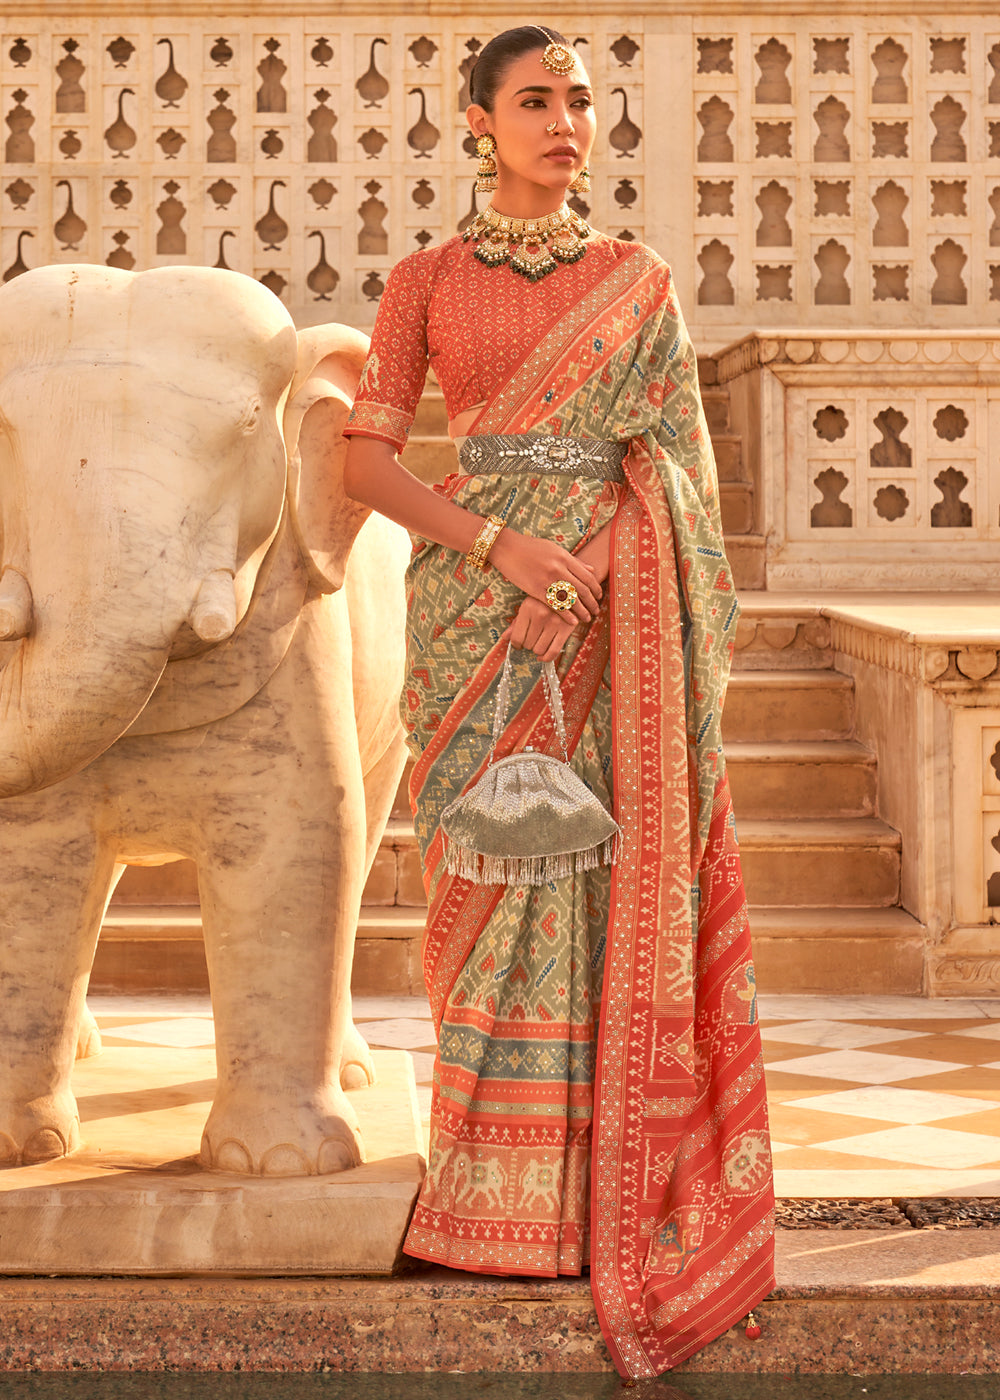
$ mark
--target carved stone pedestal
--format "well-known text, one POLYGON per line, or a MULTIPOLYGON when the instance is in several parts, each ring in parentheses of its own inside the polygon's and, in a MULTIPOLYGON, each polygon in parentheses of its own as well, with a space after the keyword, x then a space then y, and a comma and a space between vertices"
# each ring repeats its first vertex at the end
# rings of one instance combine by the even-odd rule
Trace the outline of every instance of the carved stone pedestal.
POLYGON ((0 1274, 87 1275, 243 1274, 248 1275, 384 1275, 393 1272, 424 1167, 412 1063, 405 1051, 375 1051, 378 1084, 352 1094, 368 1153, 365 1166, 339 1175, 292 1178, 247 1177, 200 1170, 196 1156, 215 1081, 214 1052, 209 1048, 129 1047, 108 1047, 96 1058, 78 1063, 73 1083, 81 1109, 83 1147, 70 1157, 42 1165, 0 1172, 0 1274))

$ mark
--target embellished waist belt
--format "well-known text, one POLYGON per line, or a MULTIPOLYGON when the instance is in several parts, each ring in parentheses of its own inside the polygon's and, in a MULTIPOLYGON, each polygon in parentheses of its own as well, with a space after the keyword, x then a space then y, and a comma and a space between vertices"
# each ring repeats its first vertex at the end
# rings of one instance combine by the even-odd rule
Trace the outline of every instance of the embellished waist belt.
POLYGON ((625 482, 623 463, 628 450, 628 443, 594 439, 534 434, 484 435, 468 436, 459 449, 459 460, 464 471, 471 475, 514 474, 533 472, 556 472, 578 477, 617 482, 625 482))

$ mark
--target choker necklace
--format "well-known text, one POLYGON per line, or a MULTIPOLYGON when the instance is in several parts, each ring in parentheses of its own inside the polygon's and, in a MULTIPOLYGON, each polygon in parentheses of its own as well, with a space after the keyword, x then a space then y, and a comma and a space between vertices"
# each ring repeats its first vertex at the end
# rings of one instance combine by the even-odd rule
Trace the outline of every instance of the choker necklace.
POLYGON ((571 264, 582 258, 587 251, 585 241, 594 232, 590 226, 565 203, 556 212, 536 219, 521 219, 501 214, 490 205, 477 215, 463 235, 463 241, 474 240, 473 257, 491 269, 508 263, 513 271, 534 282, 554 271, 560 263, 571 264))

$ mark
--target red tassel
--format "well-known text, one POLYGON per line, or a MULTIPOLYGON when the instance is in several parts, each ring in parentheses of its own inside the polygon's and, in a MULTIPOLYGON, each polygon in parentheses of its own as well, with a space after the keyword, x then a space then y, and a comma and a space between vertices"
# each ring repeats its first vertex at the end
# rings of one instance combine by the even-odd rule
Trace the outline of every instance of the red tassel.
POLYGON ((752 1310, 748 1315, 747 1322, 745 1328, 745 1336, 752 1341, 756 1341, 761 1335, 762 1330, 752 1310))

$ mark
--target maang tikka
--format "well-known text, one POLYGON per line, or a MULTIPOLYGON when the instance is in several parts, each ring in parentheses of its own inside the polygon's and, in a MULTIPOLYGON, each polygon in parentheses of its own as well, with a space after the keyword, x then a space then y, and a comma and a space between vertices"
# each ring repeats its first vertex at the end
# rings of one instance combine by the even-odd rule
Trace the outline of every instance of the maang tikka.
POLYGON ((476 150, 480 160, 475 186, 476 191, 480 193, 490 193, 496 190, 498 186, 498 172, 494 157, 496 149, 496 143, 494 137, 489 133, 484 133, 476 139, 476 150))
POLYGON ((538 24, 529 26, 537 30, 549 41, 541 56, 541 62, 548 70, 562 76, 568 75, 573 70, 577 63, 577 57, 575 51, 556 41, 548 31, 538 24))

